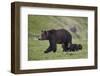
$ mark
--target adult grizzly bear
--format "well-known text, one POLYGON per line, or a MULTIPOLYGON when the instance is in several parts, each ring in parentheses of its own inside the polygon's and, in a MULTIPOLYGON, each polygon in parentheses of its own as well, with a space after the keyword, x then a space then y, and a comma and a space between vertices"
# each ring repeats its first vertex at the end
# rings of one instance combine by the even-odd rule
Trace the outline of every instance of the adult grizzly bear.
POLYGON ((62 44, 62 47, 64 51, 66 51, 68 47, 72 42, 72 35, 70 34, 71 33, 64 29, 57 29, 59 30, 51 29, 53 30, 43 31, 42 30, 41 37, 39 40, 49 40, 49 43, 50 45, 44 53, 47 53, 51 51, 56 52, 57 46, 56 48, 56 44, 62 44))

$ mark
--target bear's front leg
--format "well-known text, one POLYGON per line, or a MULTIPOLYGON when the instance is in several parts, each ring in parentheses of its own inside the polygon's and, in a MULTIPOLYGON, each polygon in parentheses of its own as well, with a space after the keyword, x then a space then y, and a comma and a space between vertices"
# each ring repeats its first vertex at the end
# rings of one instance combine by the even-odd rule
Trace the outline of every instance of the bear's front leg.
POLYGON ((52 51, 55 52, 56 52, 56 44, 55 40, 51 39, 53 40, 49 40, 50 45, 46 51, 43 53, 47 53, 52 51))
POLYGON ((52 49, 50 45, 45 52, 44 50, 44 53, 50 53, 48 52, 52 51, 52 49))

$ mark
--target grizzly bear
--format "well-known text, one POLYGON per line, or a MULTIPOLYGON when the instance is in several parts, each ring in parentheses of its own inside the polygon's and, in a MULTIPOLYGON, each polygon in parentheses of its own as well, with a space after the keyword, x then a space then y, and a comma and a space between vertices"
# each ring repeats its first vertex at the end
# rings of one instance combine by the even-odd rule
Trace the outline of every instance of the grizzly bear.
POLYGON ((56 52, 57 48, 57 44, 62 44, 62 47, 65 52, 68 48, 68 45, 71 45, 72 41, 72 35, 71 35, 69 31, 68 33, 68 31, 64 29, 60 29, 56 30, 57 29, 51 29, 53 30, 43 31, 41 33, 41 38, 38 40, 49 40, 49 43, 50 45, 44 53, 52 52, 50 51, 56 52))

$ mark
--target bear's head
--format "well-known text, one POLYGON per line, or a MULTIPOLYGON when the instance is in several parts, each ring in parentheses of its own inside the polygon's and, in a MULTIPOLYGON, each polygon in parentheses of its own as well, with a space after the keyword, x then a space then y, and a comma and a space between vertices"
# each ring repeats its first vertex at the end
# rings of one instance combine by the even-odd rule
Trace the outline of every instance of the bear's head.
POLYGON ((41 31, 41 38, 40 36, 39 40, 48 40, 48 31, 41 31))

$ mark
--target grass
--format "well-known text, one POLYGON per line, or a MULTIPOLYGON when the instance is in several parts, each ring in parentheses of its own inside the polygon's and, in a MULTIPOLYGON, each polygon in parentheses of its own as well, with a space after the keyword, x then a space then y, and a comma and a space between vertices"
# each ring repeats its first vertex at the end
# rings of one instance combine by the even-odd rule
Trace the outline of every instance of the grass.
POLYGON ((87 48, 88 48, 87 43, 88 39, 87 41, 87 18, 85 17, 68 17, 52 16, 43 16, 33 15, 29 15, 28 18, 28 60, 46 60, 61 59, 75 59, 86 58, 88 57, 88 53, 87 48), (83 48, 83 49, 76 52, 63 52, 63 50, 60 44, 57 44, 57 52, 55 53, 51 52, 47 54, 44 53, 44 51, 48 48, 49 44, 48 40, 41 41, 36 39, 34 39, 36 38, 32 36, 35 35, 39 35, 41 34, 41 30, 58 29, 60 29, 63 28, 69 31, 72 35, 73 39, 73 43, 82 44, 83 48), (72 27, 75 26, 77 28, 77 32, 75 33, 71 32, 70 29, 72 27), (77 38, 76 33, 81 37, 77 38))

